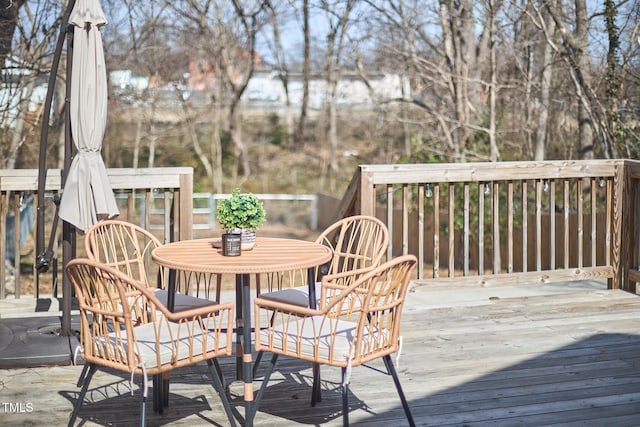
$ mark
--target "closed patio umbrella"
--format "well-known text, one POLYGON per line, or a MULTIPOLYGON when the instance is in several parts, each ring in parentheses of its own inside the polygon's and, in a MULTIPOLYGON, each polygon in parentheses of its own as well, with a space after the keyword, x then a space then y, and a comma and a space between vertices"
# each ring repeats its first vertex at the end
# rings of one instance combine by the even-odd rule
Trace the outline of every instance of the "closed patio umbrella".
POLYGON ((99 27, 107 23, 102 9, 98 0, 77 0, 71 13, 69 21, 74 25, 72 70, 71 71, 70 116, 72 137, 77 151, 67 173, 64 189, 59 208, 59 217, 81 230, 85 231, 100 219, 116 217, 120 213, 109 181, 101 152, 107 117, 107 79, 102 40, 99 27))

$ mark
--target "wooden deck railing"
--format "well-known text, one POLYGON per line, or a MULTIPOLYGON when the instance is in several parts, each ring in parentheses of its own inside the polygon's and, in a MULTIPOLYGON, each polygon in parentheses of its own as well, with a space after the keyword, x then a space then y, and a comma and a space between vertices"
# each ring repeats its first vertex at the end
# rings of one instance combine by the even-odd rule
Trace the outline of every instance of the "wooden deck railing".
MULTIPOLYGON (((339 216, 357 213, 373 214, 387 222, 391 234, 388 257, 411 252, 420 258, 418 281, 424 283, 457 284, 487 286, 493 285, 595 279, 606 279, 610 287, 635 291, 635 284, 640 281, 639 219, 640 161, 626 160, 596 160, 592 161, 567 161, 389 165, 363 165, 358 168, 342 200, 339 216)), ((165 241, 191 238, 193 229, 192 168, 154 168, 150 169, 108 169, 113 188, 120 201, 121 218, 155 229, 160 224, 165 241), (162 219, 152 213, 158 202, 157 194, 162 194, 162 219)), ((14 231, 20 228, 20 206, 37 188, 37 170, 1 170, 0 175, 0 211, 4 219, 10 211, 15 215, 14 231)), ((47 179, 47 218, 53 219, 53 197, 60 192, 60 172, 50 170, 47 179)), ((31 260, 35 268, 35 250, 23 256, 18 255, 11 263, 17 271, 31 260)), ((0 299, 6 296, 6 265, 0 262, 0 299)), ((5 222, 0 221, 0 242, 6 241, 8 231, 5 222)), ((15 295, 20 296, 20 276, 16 274, 15 295)), ((14 247, 20 248, 19 233, 13 233, 14 247)), ((6 244, 0 246, 0 258, 5 259, 6 244)))
POLYGON ((635 283, 640 280, 638 269, 638 191, 640 187, 640 162, 629 160, 595 160, 584 161, 505 162, 493 163, 378 165, 363 165, 358 168, 341 203, 340 217, 353 213, 373 214, 386 221, 391 234, 388 256, 409 253, 415 254, 420 259, 418 279, 423 283, 492 285, 594 279, 607 279, 609 287, 626 289, 635 292, 635 283))
MULTIPOLYGON (((160 236, 165 241, 171 241, 191 238, 193 229, 192 205, 193 185, 193 169, 188 167, 171 168, 107 169, 110 181, 118 200, 120 212, 119 218, 140 224, 148 228, 161 229, 160 236), (155 203, 162 203, 162 218, 152 213, 155 203), (162 195, 159 201, 158 194, 162 195)), ((20 271, 22 265, 32 265, 34 277, 36 276, 37 253, 35 249, 27 255, 20 256, 20 235, 21 221, 29 221, 35 229, 36 209, 31 210, 32 218, 19 214, 26 200, 32 200, 37 207, 38 202, 30 197, 37 198, 38 170, 34 169, 23 170, 0 170, 0 213, 2 218, 13 217, 13 223, 10 231, 4 220, 0 222, 0 259, 5 261, 7 235, 12 233, 12 245, 15 255, 10 264, 16 272, 20 271)), ((62 170, 47 170, 45 190, 45 221, 47 225, 45 246, 47 247, 56 207, 54 201, 61 191, 61 182, 62 170)), ((0 265, 0 298, 6 298, 7 271, 4 261, 0 265)), ((20 274, 14 274, 14 292, 16 297, 21 296, 20 274)), ((60 259, 62 255, 55 253, 54 258, 60 259)), ((33 240, 33 231, 29 238, 33 240)), ((59 252, 57 245, 55 252, 59 252)))

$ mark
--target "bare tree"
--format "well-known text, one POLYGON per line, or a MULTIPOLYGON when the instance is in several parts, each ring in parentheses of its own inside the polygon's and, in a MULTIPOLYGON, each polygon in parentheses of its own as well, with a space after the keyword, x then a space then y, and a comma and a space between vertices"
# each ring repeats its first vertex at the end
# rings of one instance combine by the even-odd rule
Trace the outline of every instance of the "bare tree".
MULTIPOLYGON (((637 131, 633 118, 638 116, 631 100, 635 96, 637 100, 637 91, 640 85, 640 71, 636 65, 640 56, 640 4, 639 0, 635 0, 628 3, 624 19, 619 20, 624 24, 619 27, 618 47, 620 54, 620 64, 618 68, 619 84, 619 95, 616 99, 616 126, 614 130, 618 143, 622 145, 618 152, 624 153, 630 158, 636 157, 640 143, 640 135, 637 131)), ((619 16, 624 14, 620 12, 619 16)))
MULTIPOLYGON (((270 44, 274 57, 277 75, 283 86, 285 98, 285 120, 287 132, 287 148, 293 148, 294 142, 294 127, 292 105, 291 101, 289 84, 290 80, 289 63, 286 53, 280 28, 280 20, 282 15, 282 19, 287 19, 286 15, 282 14, 270 3, 266 4, 270 11, 270 17, 269 21, 271 25, 273 38, 270 44)), ((289 10, 293 5, 288 5, 284 10, 289 10)))
POLYGON ((338 140, 337 110, 338 84, 347 34, 349 27, 349 21, 357 0, 348 0, 341 2, 331 2, 323 0, 321 6, 329 25, 326 41, 325 65, 327 85, 327 100, 326 104, 328 120, 329 160, 329 187, 332 192, 336 190, 336 176, 338 168, 337 160, 338 140))
MULTIPOLYGON (((31 109, 32 100, 39 78, 45 74, 50 67, 52 41, 58 34, 58 27, 54 24, 59 23, 62 11, 59 5, 52 2, 46 2, 33 11, 29 2, 18 1, 2 4, 0 27, 0 54, 3 76, 1 96, 3 103, 0 119, 0 126, 7 128, 8 132, 2 134, 8 139, 1 141, 4 167, 12 169, 18 164, 21 147, 30 140, 34 142, 39 120, 43 113, 41 106, 34 110, 31 109), (11 57, 7 56, 10 51, 11 57)), ((33 162, 33 155, 29 160, 33 162)))
MULTIPOLYGON (((498 89, 499 81, 492 82, 490 48, 499 48, 490 44, 492 24, 488 20, 497 15, 501 6, 500 2, 478 5, 470 0, 454 1, 442 0, 435 9, 418 1, 394 2, 382 7, 376 2, 369 2, 379 17, 382 28, 378 29, 380 49, 385 49, 380 53, 396 59, 395 70, 403 70, 412 83, 412 92, 408 98, 402 100, 420 108, 425 118, 431 125, 430 140, 440 142, 430 148, 439 151, 441 158, 453 161, 465 161, 470 156, 477 158, 491 158, 489 153, 482 155, 472 143, 478 132, 487 135, 492 133, 486 122, 490 114, 487 93, 498 89)), ((497 158, 497 147, 493 154, 497 158)))
POLYGON ((547 37, 547 41, 555 51, 559 53, 564 61, 574 87, 578 108, 578 138, 579 148, 578 153, 581 159, 593 158, 595 154, 594 145, 596 140, 593 132, 597 133, 601 154, 607 158, 616 157, 616 152, 611 133, 607 124, 605 108, 592 83, 591 61, 589 57, 589 19, 586 0, 574 0, 573 7, 573 21, 567 22, 564 18, 569 15, 560 1, 555 3, 543 3, 542 7, 546 9, 558 28, 561 37, 558 44, 551 37, 547 37))
POLYGON ((497 50, 496 29, 496 17, 500 2, 493 0, 489 0, 487 11, 488 19, 487 17, 489 36, 489 83, 488 87, 489 95, 489 123, 487 132, 489 137, 490 151, 490 160, 494 162, 498 161, 500 156, 497 141, 496 117, 497 113, 496 109, 498 85, 497 50))
POLYGON ((240 171, 246 180, 251 174, 247 145, 242 135, 240 102, 254 71, 258 59, 255 47, 256 36, 267 18, 267 0, 245 1, 233 0, 229 9, 226 3, 207 2, 203 3, 193 0, 167 2, 168 6, 179 19, 176 25, 182 25, 181 30, 185 40, 189 38, 193 53, 204 55, 207 62, 212 65, 211 69, 219 73, 215 77, 225 90, 218 92, 224 95, 228 118, 227 129, 233 144, 236 164, 233 169, 233 181, 237 181, 237 173, 240 171))

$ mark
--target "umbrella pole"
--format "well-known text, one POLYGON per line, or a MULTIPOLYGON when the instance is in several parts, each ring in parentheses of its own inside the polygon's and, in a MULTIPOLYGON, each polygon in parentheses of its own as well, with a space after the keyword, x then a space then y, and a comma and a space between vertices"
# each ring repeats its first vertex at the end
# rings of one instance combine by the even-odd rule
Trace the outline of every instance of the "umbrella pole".
MULTIPOLYGON (((51 108, 59 64, 61 56, 69 19, 72 10, 75 4, 75 0, 69 0, 66 10, 62 18, 61 26, 59 35, 54 52, 53 60, 48 82, 47 92, 45 100, 44 111, 42 122, 39 152, 37 202, 36 248, 36 269, 37 273, 36 277, 39 278, 39 273, 48 271, 52 260, 53 255, 52 251, 45 251, 44 238, 45 207, 44 202, 44 195, 46 187, 46 180, 47 168, 46 163, 48 132, 51 108)), ((54 220, 57 221, 57 214, 54 220)), ((53 246, 49 244, 49 249, 53 246)), ((54 235, 50 237, 53 239, 54 235)), ((38 287, 36 291, 39 292, 38 287)))
MULTIPOLYGON (((71 321, 70 317, 71 313, 72 289, 71 284, 66 273, 66 266, 69 260, 74 259, 76 250, 75 239, 76 235, 74 226, 66 221, 63 221, 62 234, 62 253, 63 257, 62 270, 62 294, 63 292, 62 304, 61 335, 67 336, 71 335, 71 321)), ((62 186, 65 187, 67 176, 70 168, 72 156, 72 144, 70 108, 71 88, 71 78, 73 58, 73 48, 74 31, 70 29, 67 33, 67 58, 65 98, 65 132, 64 155, 64 165, 62 177, 62 186)))
MULTIPOLYGON (((46 187, 46 176, 47 172, 46 159, 49 121, 54 89, 65 37, 67 35, 67 46, 70 46, 68 23, 72 10, 75 4, 75 0, 69 0, 62 18, 60 31, 55 50, 50 74, 45 102, 40 141, 37 198, 38 202, 37 209, 36 242, 36 292, 39 297, 39 273, 48 271, 54 256, 52 249, 55 233, 51 234, 48 250, 44 251, 44 230, 45 212, 44 195, 46 187)), ((61 328, 60 335, 67 336, 71 335, 70 318, 71 301, 70 286, 64 274, 64 246, 63 249, 63 294, 61 328)), ((65 108, 65 157, 70 153, 66 148, 68 138, 70 133, 68 104, 65 108)), ((70 54, 67 56, 67 77, 69 74, 70 54)), ((56 213, 53 220, 57 223, 58 219, 57 211, 59 206, 56 203, 56 213)), ((67 91, 70 85, 67 78, 67 91)), ((68 167, 65 159, 65 171, 68 167)), ((63 183, 66 172, 63 171, 63 183)))

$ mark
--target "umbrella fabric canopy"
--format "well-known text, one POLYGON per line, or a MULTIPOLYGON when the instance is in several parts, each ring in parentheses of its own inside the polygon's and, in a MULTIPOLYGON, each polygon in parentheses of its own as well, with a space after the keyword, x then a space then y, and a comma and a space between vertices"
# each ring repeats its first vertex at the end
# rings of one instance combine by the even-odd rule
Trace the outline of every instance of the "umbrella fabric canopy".
POLYGON ((77 0, 70 16, 70 22, 74 25, 73 54, 71 77, 70 115, 72 136, 77 152, 67 173, 64 190, 59 207, 59 216, 79 229, 85 231, 100 219, 111 218, 120 214, 106 171, 101 152, 107 117, 107 81, 102 40, 99 27, 107 23, 100 4, 98 0, 77 0))

